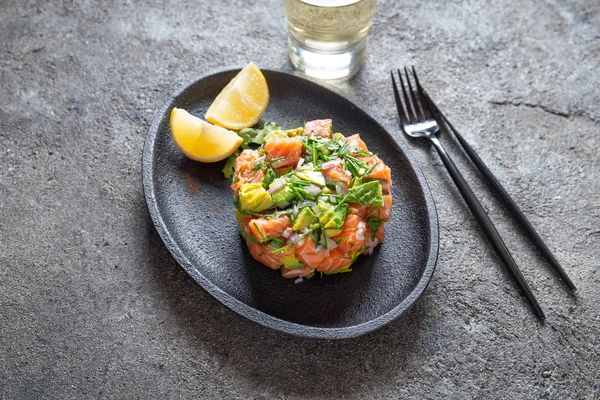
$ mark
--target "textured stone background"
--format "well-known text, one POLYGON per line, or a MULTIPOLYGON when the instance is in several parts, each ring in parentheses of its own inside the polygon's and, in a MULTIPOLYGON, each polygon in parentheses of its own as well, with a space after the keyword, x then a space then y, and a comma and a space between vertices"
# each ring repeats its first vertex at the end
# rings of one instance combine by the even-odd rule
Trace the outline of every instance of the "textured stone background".
POLYGON ((441 229, 441 255, 428 291, 409 314, 377 332, 353 340, 329 342, 295 338, 264 329, 231 312, 199 288, 171 258, 150 222, 141 188, 140 157, 148 122, 173 90, 197 75, 225 66, 241 66, 252 59, 263 67, 291 70, 286 57, 284 16, 278 1, 53 1, 3 0, 0 11, 0 399, 195 398, 289 398, 600 399, 600 137, 600 2, 588 0, 414 2, 389 0, 379 2, 366 66, 353 80, 335 85, 346 96, 375 111, 391 127, 396 122, 387 71, 403 64, 416 64, 426 87, 521 206, 579 287, 577 296, 570 295, 447 135, 443 140, 495 221, 548 315, 547 323, 539 323, 483 235, 433 150, 422 143, 409 143, 428 180, 438 206, 441 229))

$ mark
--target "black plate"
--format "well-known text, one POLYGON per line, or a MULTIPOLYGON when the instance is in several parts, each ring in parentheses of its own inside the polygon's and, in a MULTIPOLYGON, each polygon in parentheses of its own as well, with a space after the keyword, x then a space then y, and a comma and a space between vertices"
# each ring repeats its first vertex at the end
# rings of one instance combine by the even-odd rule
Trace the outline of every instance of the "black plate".
POLYGON ((255 322, 280 331, 304 337, 335 339, 355 337, 379 328, 406 312, 424 291, 434 270, 438 252, 438 223, 433 199, 423 176, 402 140, 394 137, 372 117, 353 103, 328 89, 296 76, 277 71, 263 70, 269 86, 271 99, 263 120, 277 121, 286 128, 293 128, 291 120, 297 123, 314 119, 332 118, 335 130, 347 134, 360 133, 371 151, 376 152, 392 168, 393 186, 393 209, 391 219, 387 225, 384 243, 370 256, 361 256, 353 266, 353 272, 321 278, 316 276, 299 284, 255 261, 238 233, 229 181, 220 173, 223 163, 205 164, 192 161, 182 155, 172 141, 169 129, 169 115, 173 107, 182 108, 202 117, 214 98, 240 69, 217 72, 200 78, 176 92, 159 112, 148 131, 143 154, 143 184, 150 215, 166 246, 181 266, 206 290, 228 307, 255 322))

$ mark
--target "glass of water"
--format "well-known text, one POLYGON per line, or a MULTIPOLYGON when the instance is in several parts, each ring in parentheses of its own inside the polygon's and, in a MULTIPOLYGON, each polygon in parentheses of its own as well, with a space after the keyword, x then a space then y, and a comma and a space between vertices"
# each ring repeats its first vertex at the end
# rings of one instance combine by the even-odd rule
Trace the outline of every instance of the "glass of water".
POLYGON ((298 70, 312 76, 323 79, 337 79, 350 76, 359 70, 364 60, 366 51, 366 37, 372 22, 373 16, 376 6, 376 0, 282 0, 289 30, 288 45, 289 54, 292 65, 298 70))

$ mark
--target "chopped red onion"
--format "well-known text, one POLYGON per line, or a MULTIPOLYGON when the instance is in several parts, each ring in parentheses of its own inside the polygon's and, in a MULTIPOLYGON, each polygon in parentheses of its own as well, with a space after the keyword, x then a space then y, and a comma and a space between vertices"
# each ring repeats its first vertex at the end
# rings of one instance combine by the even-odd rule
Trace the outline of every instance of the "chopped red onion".
POLYGON ((303 282, 303 278, 302 277, 298 277, 294 282, 296 284, 303 282))
POLYGON ((318 186, 314 184, 310 184, 305 187, 305 188, 312 196, 316 196, 317 194, 321 192, 321 188, 318 186))
POLYGON ((368 254, 371 255, 376 247, 380 242, 378 238, 377 237, 374 241, 369 244, 368 250, 368 254))
POLYGON ((328 169, 333 168, 342 163, 342 159, 338 158, 337 159, 323 163, 321 166, 322 169, 328 169))
POLYGON ((366 224, 362 221, 360 221, 357 226, 357 233, 362 234, 360 235, 364 234, 366 228, 366 224))
POLYGON ((279 159, 275 161, 271 161, 271 164, 272 168, 276 169, 281 167, 286 166, 289 161, 286 156, 286 158, 279 159))
POLYGON ((324 247, 322 244, 320 244, 316 246, 316 252, 318 253, 322 251, 323 251, 324 247))
POLYGON ((305 161, 305 159, 301 157, 300 157, 297 164, 296 169, 300 168, 305 161))
POLYGON ((363 241, 364 241, 364 237, 365 238, 363 234, 356 233, 355 236, 356 240, 363 241))
POLYGON ((338 244, 333 240, 329 238, 327 238, 327 246, 330 250, 334 249, 338 247, 338 244))
POLYGON ((282 234, 283 237, 287 239, 288 239, 292 236, 294 232, 293 231, 289 226, 288 228, 286 228, 282 234))
POLYGON ((293 233, 290 237, 288 241, 289 244, 295 244, 299 243, 302 239, 302 236, 295 233, 293 233))

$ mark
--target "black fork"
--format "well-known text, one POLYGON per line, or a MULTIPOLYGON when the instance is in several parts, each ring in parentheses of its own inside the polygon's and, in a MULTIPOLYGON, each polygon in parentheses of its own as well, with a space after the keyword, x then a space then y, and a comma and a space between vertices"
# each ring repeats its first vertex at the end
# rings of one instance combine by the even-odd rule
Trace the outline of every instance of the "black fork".
POLYGON ((428 139, 434 145, 448 172, 455 183, 467 204, 484 230, 488 237, 531 303, 538 317, 544 321, 545 315, 537 300, 519 268, 486 212, 466 181, 443 147, 436 134, 439 130, 439 126, 432 113, 432 108, 425 97, 414 68, 412 69, 415 85, 414 89, 411 83, 409 69, 404 67, 406 86, 400 70, 397 70, 399 85, 397 83, 392 70, 391 75, 394 94, 402 131, 410 137, 422 137, 428 139))

